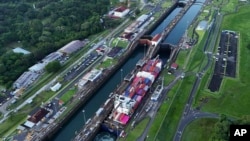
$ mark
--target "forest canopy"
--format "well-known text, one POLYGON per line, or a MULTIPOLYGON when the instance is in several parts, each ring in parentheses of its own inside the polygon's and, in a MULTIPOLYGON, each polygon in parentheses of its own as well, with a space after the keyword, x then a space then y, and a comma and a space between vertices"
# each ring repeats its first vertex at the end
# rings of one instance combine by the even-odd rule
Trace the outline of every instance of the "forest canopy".
POLYGON ((109 0, 21 0, 0 0, 0 25, 0 69, 3 68, 0 72, 0 85, 7 85, 8 87, 29 67, 40 60, 48 54, 58 49, 67 43, 73 40, 87 38, 88 36, 102 31, 106 28, 111 28, 120 23, 120 20, 112 20, 103 18, 103 15, 106 14, 109 9, 109 0), (20 42, 24 48, 32 52, 30 55, 15 54, 9 51, 11 49, 8 45, 15 42, 20 42), (26 60, 32 58, 34 59, 30 62, 26 60), (5 54, 8 52, 7 56, 1 54, 5 54), (100 22, 102 17, 103 23, 100 22))

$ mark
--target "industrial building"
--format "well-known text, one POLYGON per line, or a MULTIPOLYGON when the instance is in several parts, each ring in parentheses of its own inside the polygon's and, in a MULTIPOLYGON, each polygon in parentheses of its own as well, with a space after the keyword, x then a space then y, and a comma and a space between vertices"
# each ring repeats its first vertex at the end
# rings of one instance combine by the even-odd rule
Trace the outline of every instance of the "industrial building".
POLYGON ((208 22, 206 21, 200 21, 197 27, 196 26, 196 30, 206 30, 208 27, 208 22))
POLYGON ((160 42, 162 38, 161 34, 156 34, 151 41, 152 46, 157 46, 160 42))
POLYGON ((72 41, 64 46, 60 49, 57 51, 60 52, 66 55, 69 55, 85 46, 87 43, 86 41, 85 41, 76 40, 72 41))
POLYGON ((129 13, 130 10, 128 8, 121 6, 117 8, 114 10, 114 16, 117 17, 121 18, 125 16, 129 13))
POLYGON ((22 48, 18 47, 16 49, 15 47, 12 51, 15 53, 21 53, 25 55, 32 53, 22 48))
POLYGON ((13 83, 13 87, 16 88, 26 88, 34 81, 39 77, 39 74, 35 73, 36 72, 27 71, 25 72, 13 83))
POLYGON ((52 111, 49 111, 43 108, 39 108, 37 109, 36 109, 33 111, 31 113, 28 117, 28 119, 24 124, 25 126, 31 128, 36 125, 39 125, 41 123, 42 119, 46 117, 46 115, 50 113, 52 111))
POLYGON ((61 52, 54 52, 48 55, 40 62, 30 67, 29 70, 30 71, 37 73, 42 73, 44 70, 45 66, 49 63, 60 59, 63 55, 61 52))
POLYGON ((79 80, 78 84, 78 88, 81 88, 89 81, 93 82, 95 80, 102 74, 102 70, 92 69, 89 73, 85 74, 82 79, 79 80))

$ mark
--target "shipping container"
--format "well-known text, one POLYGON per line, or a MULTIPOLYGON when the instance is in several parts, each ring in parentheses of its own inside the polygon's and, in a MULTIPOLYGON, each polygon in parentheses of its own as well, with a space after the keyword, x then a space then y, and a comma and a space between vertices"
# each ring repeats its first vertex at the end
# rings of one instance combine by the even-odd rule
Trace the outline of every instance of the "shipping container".
POLYGON ((131 92, 128 97, 132 98, 134 96, 135 92, 136 91, 132 92, 131 92))
POLYGON ((125 92, 124 96, 128 97, 130 93, 128 92, 130 91, 125 91, 125 92))
POLYGON ((136 103, 140 103, 142 99, 142 96, 137 96, 136 101, 138 102, 136 103))
POLYGON ((121 122, 124 116, 124 114, 122 112, 121 115, 119 119, 121 122))
POLYGON ((151 83, 150 79, 146 78, 145 78, 144 82, 147 86, 148 85, 151 83))
POLYGON ((136 94, 135 94, 132 99, 135 100, 137 100, 138 95, 136 94))
POLYGON ((148 91, 149 88, 150 87, 146 85, 144 88, 144 91, 148 91))

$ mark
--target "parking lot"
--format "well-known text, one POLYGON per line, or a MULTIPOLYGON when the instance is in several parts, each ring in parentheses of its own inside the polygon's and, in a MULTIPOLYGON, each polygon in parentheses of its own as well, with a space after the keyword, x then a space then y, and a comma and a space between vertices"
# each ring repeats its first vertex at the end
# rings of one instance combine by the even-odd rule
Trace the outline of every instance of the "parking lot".
POLYGON ((94 61, 100 57, 101 56, 96 53, 92 53, 90 54, 81 61, 83 62, 81 62, 73 67, 73 68, 64 75, 64 80, 67 81, 72 80, 74 78, 85 69, 94 62, 94 61))
POLYGON ((237 53, 238 35, 233 31, 228 31, 226 30, 221 32, 221 36, 219 45, 218 50, 218 52, 214 57, 216 61, 215 64, 213 75, 209 85, 208 88, 211 92, 219 91, 220 87, 222 81, 224 76, 232 77, 236 77, 237 53))

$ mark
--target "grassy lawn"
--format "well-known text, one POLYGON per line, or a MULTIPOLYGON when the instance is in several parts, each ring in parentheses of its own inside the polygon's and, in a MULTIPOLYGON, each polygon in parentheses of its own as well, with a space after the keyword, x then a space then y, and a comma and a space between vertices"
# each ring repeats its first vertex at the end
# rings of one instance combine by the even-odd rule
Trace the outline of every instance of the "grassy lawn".
POLYGON ((146 127, 148 122, 149 122, 150 118, 146 117, 148 118, 143 119, 141 122, 136 125, 134 129, 130 129, 128 136, 125 138, 119 138, 119 141, 126 141, 124 140, 129 141, 135 141, 143 132, 146 127))
POLYGON ((77 90, 75 87, 74 89, 70 89, 69 91, 64 94, 63 95, 60 99, 65 103, 67 103, 72 97, 76 92, 77 90))
POLYGON ((190 61, 193 62, 188 65, 188 70, 191 71, 195 71, 195 72, 199 71, 201 65, 205 56, 205 55, 203 51, 203 47, 205 43, 206 39, 207 38, 202 38, 207 36, 206 32, 202 31, 197 31, 197 32, 199 35, 199 40, 197 45, 193 47, 195 48, 191 49, 193 50, 191 55, 190 57, 190 61))
POLYGON ((119 47, 126 48, 128 46, 129 42, 127 41, 119 40, 118 44, 116 45, 119 47))
POLYGON ((126 48, 129 43, 128 41, 121 40, 117 38, 114 38, 112 42, 111 43, 111 47, 119 47, 126 48))
POLYGON ((195 80, 195 76, 190 76, 184 78, 183 82, 177 92, 172 105, 167 113, 167 114, 163 121, 161 126, 155 139, 156 141, 169 140, 169 141, 172 140, 176 130, 177 126, 182 114, 182 112, 184 109, 184 107, 190 92, 194 81, 195 80))
POLYGON ((165 120, 163 120, 169 117, 167 117, 169 112, 168 112, 170 109, 170 107, 174 101, 176 95, 179 88, 181 82, 180 81, 171 89, 172 90, 168 92, 167 97, 168 97, 163 103, 159 109, 159 110, 156 115, 155 119, 149 131, 148 135, 148 137, 149 135, 148 140, 155 140, 157 136, 160 131, 160 129, 164 129, 163 124, 165 120))
POLYGON ((166 1, 162 4, 162 8, 167 8, 171 6, 172 5, 172 1, 166 1))
POLYGON ((3 115, 1 111, 0 113, 0 119, 4 118, 3 117, 3 115))
MULTIPOLYGON (((248 109, 250 105, 249 101, 250 99, 249 93, 250 89, 249 84, 250 86, 250 77, 248 73, 250 68, 249 59, 250 61, 250 51, 247 47, 250 41, 250 35, 248 31, 250 23, 249 16, 250 12, 248 9, 250 6, 245 6, 240 8, 239 12, 234 14, 229 15, 224 17, 224 20, 222 26, 222 30, 228 29, 240 32, 240 51, 238 51, 238 57, 239 69, 238 71, 239 77, 235 79, 228 78, 224 79, 224 80, 220 93, 220 97, 215 97, 211 96, 209 101, 202 109, 202 110, 211 112, 220 113, 235 117, 240 117, 244 115, 249 115, 250 113, 248 109)), ((201 97, 205 95, 209 95, 206 91, 199 95, 201 97)))
POLYGON ((199 119, 194 121, 190 123, 184 131, 182 137, 181 141, 206 141, 210 138, 212 133, 213 133, 214 127, 218 119, 215 119, 206 118, 202 119, 199 119))
POLYGON ((175 62, 176 63, 178 64, 179 68, 183 68, 185 64, 185 62, 187 58, 187 57, 189 54, 190 50, 180 50, 178 54, 177 58, 175 62))
POLYGON ((119 40, 118 38, 114 38, 111 43, 111 47, 114 47, 118 44, 119 40))
POLYGON ((7 135, 5 134, 9 134, 15 130, 17 126, 25 120, 27 116, 27 114, 19 113, 11 115, 7 120, 5 120, 2 124, 1 122, 0 131, 0 137, 3 137, 7 135))
POLYGON ((104 61, 99 65, 98 65, 97 69, 101 69, 104 68, 102 69, 110 67, 112 64, 116 64, 117 63, 117 59, 107 59, 104 61))
POLYGON ((235 7, 238 3, 240 1, 236 0, 230 0, 230 1, 228 4, 226 0, 223 1, 223 6, 221 8, 223 9, 221 11, 225 13, 231 13, 235 11, 235 7))

